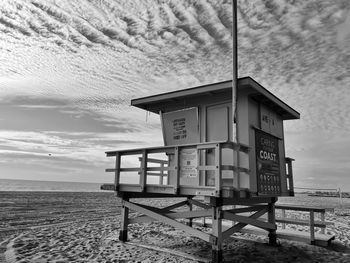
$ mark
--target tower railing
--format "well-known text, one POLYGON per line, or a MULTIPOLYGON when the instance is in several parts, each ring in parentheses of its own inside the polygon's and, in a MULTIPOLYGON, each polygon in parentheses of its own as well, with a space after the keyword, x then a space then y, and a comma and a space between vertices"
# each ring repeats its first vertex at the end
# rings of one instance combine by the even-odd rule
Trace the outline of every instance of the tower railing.
MULTIPOLYGON (((154 193, 178 195, 200 195, 221 197, 223 188, 222 171, 232 171, 233 175, 237 172, 251 173, 249 169, 244 167, 238 167, 234 165, 223 164, 222 149, 230 149, 236 153, 241 152, 248 154, 250 149, 248 146, 231 142, 211 142, 209 143, 202 143, 171 146, 155 147, 115 151, 106 152, 107 157, 115 157, 115 167, 106 169, 106 172, 113 172, 115 176, 114 181, 114 190, 118 192, 125 192, 154 193), (197 161, 195 168, 197 176, 209 172, 214 174, 215 184, 210 186, 201 184, 193 185, 180 185, 180 178, 185 165, 182 159, 184 150, 193 150, 197 161), (121 183, 121 173, 131 173, 138 176, 138 183, 121 183), (126 156, 131 156, 138 157, 139 163, 133 167, 122 165, 122 158, 126 156), (209 152, 213 153, 214 157, 209 165, 203 157, 209 152), (150 176, 155 177, 159 177, 158 183, 148 183, 150 176), (161 156, 159 159, 152 156, 161 156), (175 177, 170 180, 171 175, 175 177), (167 179, 165 183, 164 177, 167 179)), ((238 191, 242 190, 238 185, 238 191)))

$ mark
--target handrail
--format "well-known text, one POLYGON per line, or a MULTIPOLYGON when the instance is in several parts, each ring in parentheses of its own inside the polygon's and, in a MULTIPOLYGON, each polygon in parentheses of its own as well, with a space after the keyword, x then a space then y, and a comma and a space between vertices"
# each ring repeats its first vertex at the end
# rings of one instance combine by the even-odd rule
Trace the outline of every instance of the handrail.
POLYGON ((334 211, 334 209, 330 208, 312 207, 284 205, 276 205, 275 208, 277 209, 281 209, 282 211, 282 217, 277 220, 278 219, 275 220, 282 223, 282 229, 285 229, 286 225, 286 224, 305 225, 305 223, 303 222, 299 222, 298 220, 294 220, 290 218, 287 218, 286 215, 285 210, 289 210, 305 212, 309 212, 309 218, 308 223, 310 231, 310 238, 312 245, 315 241, 315 227, 320 227, 321 229, 321 234, 325 234, 325 229, 328 222, 325 221, 325 212, 328 211, 334 211), (320 217, 321 221, 319 222, 315 222, 315 218, 314 214, 316 213, 320 213, 320 217))
POLYGON ((176 146, 167 146, 143 148, 127 150, 113 151, 106 152, 107 157, 111 157, 116 156, 115 168, 106 169, 106 172, 115 172, 115 188, 117 192, 120 184, 120 172, 137 172, 140 176, 138 185, 142 191, 146 191, 147 179, 147 175, 155 176, 159 176, 159 185, 163 185, 163 176, 169 176, 169 171, 173 171, 175 180, 172 183, 174 194, 177 194, 179 190, 180 180, 180 155, 182 149, 195 149, 197 152, 197 158, 201 157, 200 152, 201 151, 212 149, 214 153, 214 163, 211 165, 200 163, 199 159, 196 167, 197 171, 207 171, 211 170, 214 172, 215 184, 214 186, 217 197, 221 195, 222 181, 222 170, 229 170, 234 172, 241 171, 249 173, 249 169, 242 167, 238 167, 234 165, 222 165, 222 149, 230 149, 247 153, 249 152, 250 147, 242 144, 238 144, 230 141, 223 141, 221 142, 209 142, 193 144, 188 144, 176 146), (139 159, 141 163, 140 167, 121 167, 121 157, 129 155, 141 155, 139 159), (172 154, 172 165, 165 160, 152 158, 148 158, 149 154, 153 154, 155 153, 172 154), (158 167, 148 167, 148 163, 157 163, 161 165, 158 167), (167 174, 163 172, 168 171, 167 174))
POLYGON ((149 147, 145 148, 127 149, 120 150, 114 151, 109 151, 105 152, 107 156, 108 157, 117 155, 115 154, 118 153, 130 154, 128 153, 135 154, 140 153, 144 150, 148 151, 153 153, 153 151, 157 152, 159 149, 162 153, 166 150, 171 150, 177 147, 186 148, 195 147, 199 147, 203 146, 204 148, 209 147, 213 149, 214 149, 216 144, 221 144, 223 148, 231 148, 235 150, 239 150, 243 152, 247 152, 252 148, 247 145, 240 143, 238 144, 234 142, 230 141, 217 141, 215 142, 205 142, 193 144, 187 144, 177 145, 167 146, 149 147))

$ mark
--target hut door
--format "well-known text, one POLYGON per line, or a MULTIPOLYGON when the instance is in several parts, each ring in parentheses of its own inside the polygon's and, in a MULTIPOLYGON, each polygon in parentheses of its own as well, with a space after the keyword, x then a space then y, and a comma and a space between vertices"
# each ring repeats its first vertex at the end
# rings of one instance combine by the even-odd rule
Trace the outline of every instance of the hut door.
MULTIPOLYGON (((231 140, 232 134, 230 131, 231 129, 230 125, 231 121, 231 102, 223 104, 212 106, 207 107, 206 112, 206 142, 210 142, 227 141, 231 140)), ((222 157, 223 163, 228 165, 233 163, 233 156, 232 151, 227 149, 223 149, 222 153, 222 157)), ((214 172, 209 170, 206 174, 206 185, 211 186, 215 185, 214 172)), ((208 151, 206 155, 206 165, 213 165, 215 161, 214 151, 208 151)), ((224 170, 223 172, 223 183, 225 186, 225 181, 227 181, 227 178, 233 178, 233 175, 229 176, 224 170)), ((232 186, 232 180, 231 183, 232 186)))

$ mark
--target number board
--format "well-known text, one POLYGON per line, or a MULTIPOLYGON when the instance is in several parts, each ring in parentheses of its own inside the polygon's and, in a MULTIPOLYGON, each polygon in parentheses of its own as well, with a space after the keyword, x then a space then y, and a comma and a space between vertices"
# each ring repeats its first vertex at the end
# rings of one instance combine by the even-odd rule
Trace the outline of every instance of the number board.
POLYGON ((255 132, 256 159, 256 165, 258 193, 261 194, 266 194, 279 195, 281 192, 280 167, 279 154, 278 139, 271 135, 262 131, 256 129, 255 132))

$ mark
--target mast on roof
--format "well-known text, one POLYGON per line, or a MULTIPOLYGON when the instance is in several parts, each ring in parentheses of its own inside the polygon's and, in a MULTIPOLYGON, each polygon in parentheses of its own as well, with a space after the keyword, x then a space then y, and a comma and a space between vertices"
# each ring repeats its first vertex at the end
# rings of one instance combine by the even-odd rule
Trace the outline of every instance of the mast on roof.
MULTIPOLYGON (((237 101, 238 95, 237 97, 238 89, 238 51, 237 53, 238 48, 237 43, 238 45, 237 36, 237 0, 232 0, 232 17, 233 15, 232 24, 232 39, 233 39, 232 43, 233 47, 232 52, 232 63, 233 69, 232 74, 232 141, 238 144, 239 143, 238 130, 238 118, 237 101)), ((236 166, 239 167, 239 153, 238 152, 234 158, 234 163, 236 163, 236 166)), ((238 185, 240 180, 240 174, 238 168, 236 173, 238 185)))

